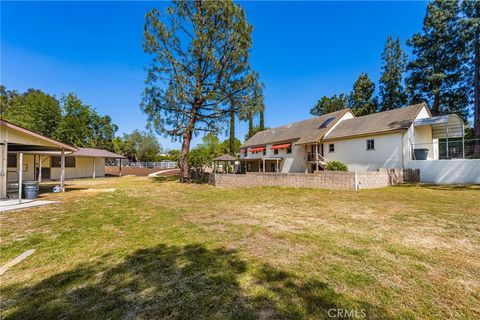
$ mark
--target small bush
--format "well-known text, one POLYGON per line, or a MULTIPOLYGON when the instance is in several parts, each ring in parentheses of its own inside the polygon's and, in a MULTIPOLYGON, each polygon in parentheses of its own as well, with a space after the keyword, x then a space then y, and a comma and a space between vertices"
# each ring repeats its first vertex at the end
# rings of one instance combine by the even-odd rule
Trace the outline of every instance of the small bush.
POLYGON ((331 161, 327 162, 325 169, 328 171, 348 171, 348 166, 343 163, 339 161, 331 161))

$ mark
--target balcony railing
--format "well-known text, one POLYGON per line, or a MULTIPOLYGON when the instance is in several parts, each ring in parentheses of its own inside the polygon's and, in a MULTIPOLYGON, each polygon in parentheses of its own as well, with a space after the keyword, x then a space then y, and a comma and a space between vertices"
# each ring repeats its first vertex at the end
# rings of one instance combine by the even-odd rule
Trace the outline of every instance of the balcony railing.
POLYGON ((319 153, 308 153, 307 156, 307 161, 311 162, 312 161, 323 163, 326 163, 326 159, 319 153))

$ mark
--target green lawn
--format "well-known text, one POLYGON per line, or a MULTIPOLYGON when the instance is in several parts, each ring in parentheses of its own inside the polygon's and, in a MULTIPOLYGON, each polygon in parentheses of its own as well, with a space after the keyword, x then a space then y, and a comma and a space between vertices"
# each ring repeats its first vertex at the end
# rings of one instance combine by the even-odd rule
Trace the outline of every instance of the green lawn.
POLYGON ((138 177, 72 181, 66 194, 45 194, 44 199, 61 200, 59 204, 1 215, 1 265, 28 249, 36 249, 34 254, 1 276, 1 318, 28 319, 32 318, 137 319, 153 318, 182 319, 286 319, 328 319, 330 315, 339 317, 338 310, 360 318, 379 319, 480 319, 480 187, 401 186, 360 192, 277 188, 219 189, 206 185, 180 184, 171 179, 155 180, 138 177))

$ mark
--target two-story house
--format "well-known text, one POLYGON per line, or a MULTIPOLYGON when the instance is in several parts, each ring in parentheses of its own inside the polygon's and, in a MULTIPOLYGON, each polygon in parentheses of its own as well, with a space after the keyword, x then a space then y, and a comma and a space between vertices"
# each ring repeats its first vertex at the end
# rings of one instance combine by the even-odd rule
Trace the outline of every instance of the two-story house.
POLYGON ((439 160, 439 139, 447 139, 447 159, 454 155, 448 155, 448 138, 463 138, 463 121, 456 115, 433 117, 424 103, 364 116, 356 117, 350 109, 346 109, 256 133, 241 146, 240 157, 242 172, 268 172, 301 173, 322 170, 328 161, 335 160, 345 163, 351 171, 374 171, 380 168, 405 168, 407 161, 423 157, 427 160, 439 160))

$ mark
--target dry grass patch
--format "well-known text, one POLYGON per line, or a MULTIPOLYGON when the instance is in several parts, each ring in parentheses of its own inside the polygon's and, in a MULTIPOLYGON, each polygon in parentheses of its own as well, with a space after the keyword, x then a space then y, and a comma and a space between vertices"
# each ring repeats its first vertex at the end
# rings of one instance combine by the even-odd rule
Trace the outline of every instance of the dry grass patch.
POLYGON ((327 319, 330 308, 366 310, 367 318, 458 319, 480 318, 480 282, 480 187, 404 186, 358 192, 279 188, 219 189, 207 185, 181 184, 169 178, 123 177, 69 182, 68 192, 60 194, 43 194, 44 199, 61 201, 54 205, 1 215, 1 263, 28 249, 36 249, 36 254, 7 272, 1 279, 2 318, 202 318, 327 319))

